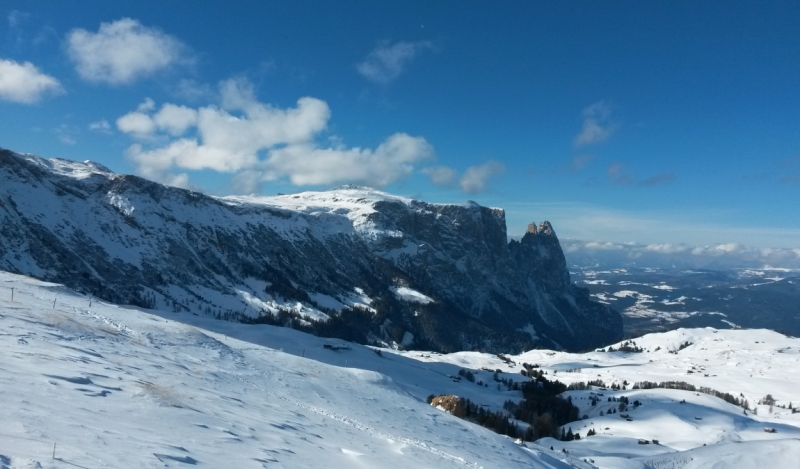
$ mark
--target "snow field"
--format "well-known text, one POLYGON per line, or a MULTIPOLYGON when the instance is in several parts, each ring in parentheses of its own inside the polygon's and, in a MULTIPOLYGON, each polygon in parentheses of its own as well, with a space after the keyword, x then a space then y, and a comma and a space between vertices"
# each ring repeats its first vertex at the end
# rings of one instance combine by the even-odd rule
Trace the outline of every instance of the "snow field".
MULTIPOLYGON (((569 458, 546 451, 531 452, 496 434, 433 409, 417 396, 424 391, 409 384, 409 366, 381 357, 367 347, 352 345, 350 350, 332 351, 322 346, 330 341, 288 329, 229 323, 187 313, 149 312, 97 302, 58 286, 3 272, 0 276, 0 302, 0 389, 4 400, 0 410, 0 465, 15 467, 184 467, 193 465, 211 467, 466 467, 570 467, 559 460, 569 458), (378 370, 356 368, 357 363, 367 363, 378 370), (328 364, 307 357, 323 357, 334 363, 328 364), (14 286, 14 301, 10 302, 10 288, 14 286), (391 377, 395 367, 400 383, 391 377)), ((441 381, 459 385, 446 377, 429 371, 441 381)))
POLYGON ((0 273, 0 393, 0 467, 253 467, 547 467, 658 468, 731 467, 739 468, 792 467, 800 455, 800 415, 778 407, 758 406, 758 416, 706 394, 667 389, 570 391, 566 393, 588 418, 567 424, 582 440, 568 442, 546 439, 524 446, 426 405, 428 394, 455 394, 498 411, 506 400, 520 400, 519 391, 509 391, 492 377, 521 380, 521 363, 539 364, 549 377, 568 383, 602 379, 607 385, 648 381, 682 381, 747 398, 752 407, 769 392, 779 405, 800 404, 795 374, 800 356, 800 341, 770 331, 695 329, 648 335, 634 340, 643 353, 599 352, 572 354, 539 349, 506 358, 477 352, 443 354, 370 348, 278 327, 241 325, 186 313, 144 310, 92 301, 63 287, 12 274, 0 273), (622 395, 629 399, 628 411, 607 415, 622 395), (459 369, 472 369, 476 383, 458 377, 459 369), (585 437, 591 427, 598 435, 585 437))

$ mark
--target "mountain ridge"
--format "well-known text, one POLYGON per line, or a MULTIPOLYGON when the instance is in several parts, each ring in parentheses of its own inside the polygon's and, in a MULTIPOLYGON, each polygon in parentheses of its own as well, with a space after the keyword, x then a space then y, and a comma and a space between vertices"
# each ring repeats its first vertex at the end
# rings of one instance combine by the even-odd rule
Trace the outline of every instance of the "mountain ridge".
POLYGON ((357 341, 448 351, 477 349, 504 352, 549 345, 578 351, 621 339, 622 330, 620 314, 589 299, 588 291, 572 285, 556 234, 548 222, 519 241, 508 242, 504 211, 470 202, 463 204, 433 204, 350 185, 330 191, 271 196, 239 196, 217 197, 159 184, 136 176, 116 174, 96 163, 41 158, 0 149, 0 242, 0 268, 58 282, 110 301, 193 312, 246 321, 274 323, 357 341))

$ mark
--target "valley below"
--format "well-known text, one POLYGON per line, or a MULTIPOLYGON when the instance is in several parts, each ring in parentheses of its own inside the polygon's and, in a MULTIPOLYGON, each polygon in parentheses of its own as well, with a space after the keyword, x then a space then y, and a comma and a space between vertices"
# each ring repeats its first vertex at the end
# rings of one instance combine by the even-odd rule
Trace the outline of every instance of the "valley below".
POLYGON ((684 327, 746 328, 764 328, 776 330, 794 336, 800 335, 800 272, 792 269, 763 267, 759 268, 693 269, 629 267, 621 268, 578 267, 572 266, 571 275, 574 282, 590 290, 592 298, 613 308, 622 314, 626 336, 635 336, 650 332, 666 331, 684 327))

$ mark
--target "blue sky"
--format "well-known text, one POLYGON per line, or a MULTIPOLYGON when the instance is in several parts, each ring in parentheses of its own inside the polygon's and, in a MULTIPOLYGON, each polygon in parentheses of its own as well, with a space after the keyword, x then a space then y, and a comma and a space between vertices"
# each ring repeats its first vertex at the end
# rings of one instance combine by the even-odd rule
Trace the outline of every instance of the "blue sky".
POLYGON ((472 201, 506 208, 510 234, 521 234, 530 220, 550 219, 561 237, 618 242, 716 244, 800 248, 800 4, 796 2, 294 2, 10 1, 0 6, 0 146, 41 156, 96 161, 114 170, 216 194, 290 192, 333 187, 352 182, 436 202, 472 201))

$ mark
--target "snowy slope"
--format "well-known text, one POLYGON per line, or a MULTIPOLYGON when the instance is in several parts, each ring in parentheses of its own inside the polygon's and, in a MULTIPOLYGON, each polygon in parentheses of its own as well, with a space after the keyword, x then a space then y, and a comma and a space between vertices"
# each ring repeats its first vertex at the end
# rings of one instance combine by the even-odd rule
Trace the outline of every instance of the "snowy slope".
MULTIPOLYGON (((0 272, 0 352, 4 358, 0 367, 0 467, 68 468, 73 467, 251 467, 288 468, 319 467, 510 468, 515 467, 566 468, 567 455, 523 448, 507 439, 432 408, 391 377, 395 372, 404 382, 412 379, 406 365, 381 357, 368 348, 355 345, 349 350, 332 351, 323 347, 325 340, 287 329, 268 326, 248 326, 181 313, 145 312, 95 301, 60 286, 0 272), (383 366, 383 373, 357 368, 347 361, 383 366), (307 357, 319 357, 337 364, 328 364, 307 357)), ((439 382, 452 382, 448 377, 437 375, 439 382)))
POLYGON ((651 334, 633 340, 636 346, 645 350, 640 353, 618 352, 595 352, 575 354, 544 350, 533 350, 517 356, 507 356, 508 362, 494 355, 469 352, 441 355, 413 351, 396 353, 434 365, 452 364, 467 368, 502 370, 501 377, 523 379, 519 374, 523 363, 537 364, 551 377, 568 384, 600 379, 608 386, 628 383, 627 390, 614 391, 607 387, 565 393, 587 418, 565 425, 582 436, 582 440, 565 442, 547 438, 537 441, 539 445, 592 461, 595 466, 607 468, 678 468, 701 467, 760 468, 767 464, 777 467, 795 467, 800 457, 800 414, 781 407, 800 406, 800 389, 797 376, 800 369, 800 340, 767 330, 720 330, 708 329, 681 329, 665 333, 651 334), (751 408, 757 409, 757 415, 707 394, 672 389, 631 389, 633 382, 683 381, 698 387, 706 387, 748 400, 751 408), (630 404, 624 413, 618 410, 620 397, 626 397, 632 403, 637 400, 642 404, 635 409, 630 404), (773 407, 756 403, 770 393, 777 402, 773 407), (594 429, 598 435, 585 437, 589 429, 594 429), (765 428, 775 429, 776 433, 766 433, 765 428), (639 444, 639 439, 647 440, 650 444, 639 444), (596 405, 591 404, 592 396, 598 400, 596 405))
POLYGON ((209 467, 521 467, 684 468, 705 467, 736 468, 789 467, 800 455, 800 415, 777 407, 759 406, 758 416, 706 394, 664 389, 567 391, 586 419, 566 425, 583 437, 569 443, 546 438, 526 447, 424 404, 428 394, 456 394, 494 410, 502 409, 503 401, 521 399, 519 391, 508 391, 491 380, 495 369, 500 369, 499 378, 526 379, 519 374, 521 362, 539 363, 549 376, 568 383, 600 378, 610 384, 638 380, 682 380, 747 397, 752 404, 769 391, 781 404, 800 403, 795 376, 800 341, 768 331, 681 330, 638 338, 635 343, 649 351, 576 354, 539 350, 503 359, 494 355, 471 352, 448 354, 380 350, 309 335, 286 328, 242 325, 187 313, 148 311, 98 302, 63 287, 12 274, 0 273, 0 391, 4 405, 0 407, 0 467, 158 467, 182 467, 193 464, 209 467), (608 412, 622 395, 643 405, 623 412, 630 420, 608 412), (477 383, 454 379, 462 368, 473 369, 477 383), (709 376, 685 373, 689 365, 700 362, 709 376), (673 354, 667 351, 689 340, 696 343, 673 354), (639 445, 638 439, 658 440, 658 444, 639 445), (591 427, 598 434, 585 437, 591 427), (600 398, 592 407, 590 397, 600 398))

